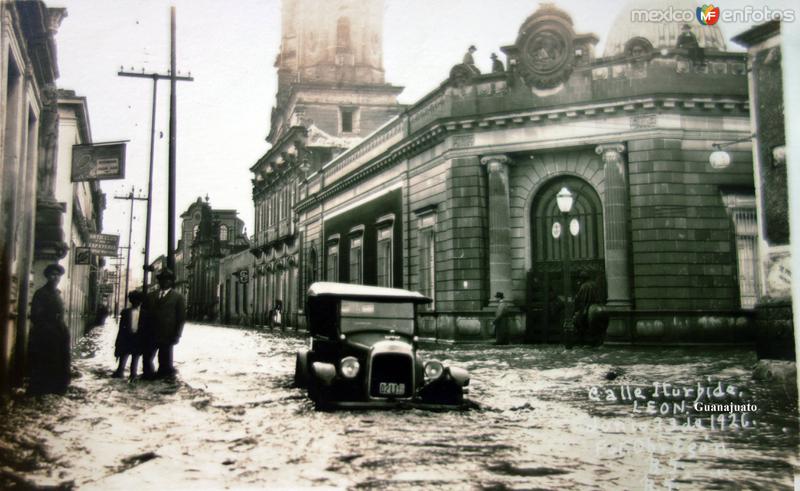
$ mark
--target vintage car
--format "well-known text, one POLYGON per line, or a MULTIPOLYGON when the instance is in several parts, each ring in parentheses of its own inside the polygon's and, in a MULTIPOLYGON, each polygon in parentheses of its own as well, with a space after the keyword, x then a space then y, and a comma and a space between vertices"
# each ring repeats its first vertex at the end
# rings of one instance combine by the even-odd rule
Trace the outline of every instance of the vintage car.
POLYGON ((311 285, 308 291, 306 309, 310 339, 309 348, 296 353, 295 386, 308 389, 308 394, 318 407, 389 407, 405 405, 418 407, 460 405, 463 401, 465 388, 469 383, 469 375, 466 370, 454 367, 446 367, 437 360, 422 361, 417 352, 416 305, 430 303, 430 299, 416 292, 400 289, 325 282, 318 282, 311 285))

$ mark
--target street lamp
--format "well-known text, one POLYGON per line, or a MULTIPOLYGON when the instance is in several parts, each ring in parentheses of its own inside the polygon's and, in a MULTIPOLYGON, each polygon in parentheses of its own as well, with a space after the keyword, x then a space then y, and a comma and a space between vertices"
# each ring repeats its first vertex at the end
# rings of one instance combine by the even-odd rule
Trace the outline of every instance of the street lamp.
POLYGON ((574 197, 570 191, 567 187, 562 187, 556 197, 557 205, 562 214, 568 214, 571 210, 574 203, 574 197))
POLYGON ((732 157, 729 152, 723 149, 724 148, 739 143, 750 141, 756 136, 754 135, 747 136, 748 137, 728 142, 718 143, 712 143, 712 147, 714 150, 709 156, 709 164, 715 169, 724 169, 731 165, 732 157))
POLYGON ((572 297, 572 290, 570 268, 571 270, 571 254, 567 240, 569 234, 577 235, 579 228, 570 227, 568 223, 569 214, 575 201, 575 197, 571 191, 565 186, 556 194, 556 203, 562 215, 562 220, 558 232, 554 229, 553 234, 556 239, 564 238, 561 241, 563 268, 564 314, 562 327, 562 331, 565 335, 569 335, 573 331, 574 327, 573 319, 574 303, 572 297))

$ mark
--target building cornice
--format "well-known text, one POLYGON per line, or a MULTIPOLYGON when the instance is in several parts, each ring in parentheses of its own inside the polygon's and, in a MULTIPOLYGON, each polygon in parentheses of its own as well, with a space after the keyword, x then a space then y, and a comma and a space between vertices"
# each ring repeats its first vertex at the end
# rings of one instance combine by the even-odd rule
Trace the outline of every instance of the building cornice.
MULTIPOLYGON (((465 130, 478 131, 489 131, 511 127, 523 127, 562 124, 566 122, 581 121, 591 122, 598 119, 620 114, 635 115, 669 114, 676 112, 683 114, 716 114, 748 116, 750 105, 746 96, 712 97, 699 97, 665 94, 592 103, 486 115, 437 119, 408 138, 393 145, 376 157, 366 161, 353 170, 311 196, 297 203, 296 208, 299 213, 315 205, 318 200, 323 200, 342 191, 399 161, 415 155, 441 142, 449 135, 463 134, 465 130)), ((619 133, 624 136, 629 130, 621 128, 619 133)))
POLYGON ((780 34, 780 20, 774 20, 758 25, 732 38, 732 41, 740 45, 748 48, 760 43, 770 38, 780 34))

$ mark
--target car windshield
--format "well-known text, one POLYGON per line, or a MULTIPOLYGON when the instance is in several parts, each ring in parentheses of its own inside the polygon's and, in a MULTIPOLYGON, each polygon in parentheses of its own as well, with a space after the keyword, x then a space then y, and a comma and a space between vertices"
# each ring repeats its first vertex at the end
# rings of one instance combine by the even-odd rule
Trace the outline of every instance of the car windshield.
POLYGON ((342 333, 370 330, 376 330, 385 331, 394 330, 399 333, 413 335, 414 323, 414 311, 412 303, 397 303, 341 300, 341 323, 340 328, 342 333))

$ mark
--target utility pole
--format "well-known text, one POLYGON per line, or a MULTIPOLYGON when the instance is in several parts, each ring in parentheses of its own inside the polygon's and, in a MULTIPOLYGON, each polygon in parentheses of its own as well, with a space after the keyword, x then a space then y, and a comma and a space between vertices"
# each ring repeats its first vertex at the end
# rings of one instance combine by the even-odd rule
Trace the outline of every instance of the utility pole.
POLYGON ((123 305, 127 306, 127 301, 129 290, 130 261, 132 240, 132 226, 134 215, 133 216, 134 208, 134 202, 138 200, 141 201, 149 201, 149 197, 134 196, 134 188, 132 185, 130 192, 127 196, 115 196, 114 199, 126 200, 130 200, 129 232, 127 250, 125 291, 125 295, 123 299, 123 305))
MULTIPOLYGON (((174 81, 194 81, 190 72, 188 76, 181 76, 175 71, 174 54, 174 7, 171 9, 171 39, 173 47, 171 54, 171 69, 166 75, 153 72, 149 73, 132 71, 126 72, 121 68, 117 75, 121 76, 153 79, 151 126, 147 202, 145 243, 144 250, 144 266, 143 291, 146 295, 148 289, 149 255, 152 201, 152 183, 154 160, 154 146, 155 124, 157 97, 157 81, 169 79, 171 83, 171 88, 173 95, 175 92, 174 81)), ((173 209, 169 212, 168 224, 172 225, 168 230, 169 237, 174 237, 174 174, 173 163, 170 163, 170 191, 173 203, 173 209)), ((173 258, 171 269, 174 269, 174 243, 168 240, 168 256, 173 258)), ((170 142, 172 142, 174 133, 170 132, 170 142)), ((172 158, 172 144, 169 151, 172 158)), ((172 131, 172 118, 169 126, 172 131)), ((171 115, 173 100, 171 96, 171 115)))
POLYGON ((171 14, 171 31, 170 82, 170 109, 169 132, 169 163, 168 186, 168 218, 167 259, 167 267, 175 273, 175 253, 174 249, 175 231, 176 196, 176 81, 176 10, 173 5, 170 10, 171 14))

